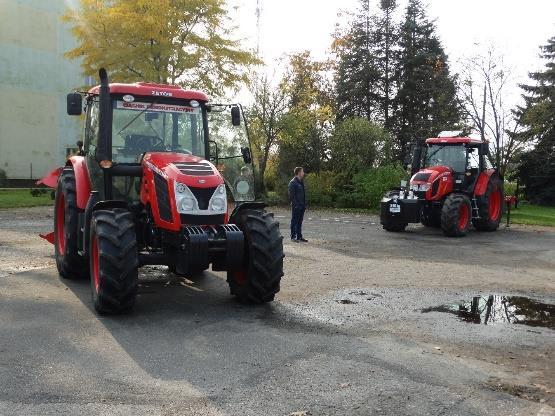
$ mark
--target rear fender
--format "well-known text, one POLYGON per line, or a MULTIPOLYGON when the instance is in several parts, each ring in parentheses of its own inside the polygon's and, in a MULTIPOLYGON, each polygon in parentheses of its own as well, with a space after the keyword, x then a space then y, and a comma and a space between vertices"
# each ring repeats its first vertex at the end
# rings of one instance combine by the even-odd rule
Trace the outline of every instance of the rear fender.
POLYGON ((115 208, 117 208, 128 209, 129 207, 127 203, 127 202, 119 200, 103 200, 105 201, 100 201, 94 204, 92 211, 103 210, 111 210, 115 208))
POLYGON ((68 159, 66 166, 72 165, 74 171, 76 184, 76 193, 77 205, 80 210, 85 210, 91 191, 91 185, 90 178, 87 166, 85 160, 84 156, 73 156, 68 159))
POLYGON ((474 195, 477 196, 483 196, 485 193, 487 189, 488 184, 491 177, 497 171, 494 169, 489 169, 485 171, 483 171, 480 173, 475 186, 474 191, 474 195))
POLYGON ((268 206, 267 205, 266 203, 262 202, 256 202, 252 201, 254 202, 248 202, 238 203, 237 205, 232 212, 230 216, 229 222, 232 223, 236 223, 236 218, 240 213, 241 210, 250 209, 263 209, 268 206))

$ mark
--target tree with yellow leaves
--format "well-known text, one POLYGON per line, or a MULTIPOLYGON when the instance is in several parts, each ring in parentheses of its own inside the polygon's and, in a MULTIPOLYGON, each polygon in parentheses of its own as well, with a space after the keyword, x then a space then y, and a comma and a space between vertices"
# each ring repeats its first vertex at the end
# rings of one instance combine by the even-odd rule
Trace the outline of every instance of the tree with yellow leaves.
POLYGON ((143 81, 161 83, 179 83, 191 88, 202 89, 212 94, 221 94, 223 90, 246 80, 248 67, 260 62, 252 52, 242 49, 239 41, 232 39, 233 28, 224 0, 82 0, 77 9, 68 9, 63 19, 71 25, 71 29, 78 42, 78 46, 67 52, 66 57, 73 59, 81 59, 84 74, 95 76, 102 66, 109 70, 112 81, 121 82, 143 81))

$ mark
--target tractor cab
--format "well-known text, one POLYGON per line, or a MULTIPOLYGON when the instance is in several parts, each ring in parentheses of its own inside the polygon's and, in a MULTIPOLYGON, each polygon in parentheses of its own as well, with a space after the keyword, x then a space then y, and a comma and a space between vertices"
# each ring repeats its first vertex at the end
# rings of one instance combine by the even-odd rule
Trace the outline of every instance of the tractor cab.
POLYGON ((437 200, 454 189, 464 191, 471 191, 477 181, 480 172, 488 166, 488 144, 483 142, 479 139, 458 136, 452 137, 441 134, 436 138, 430 138, 425 141, 425 146, 420 152, 414 152, 412 170, 413 174, 410 181, 410 189, 420 197, 430 200, 437 200))
MULTIPOLYGON (((109 117, 105 117, 110 124, 105 143, 99 143, 100 134, 100 86, 90 89, 85 97, 85 132, 83 153, 101 198, 107 197, 125 200, 131 202, 139 200, 140 184, 130 172, 142 165, 144 160, 151 164, 153 160, 173 163, 183 173, 208 176, 210 169, 206 162, 214 164, 229 193, 229 202, 255 201, 254 172, 246 128, 243 122, 242 107, 238 104, 210 104, 206 95, 197 91, 185 90, 180 87, 139 82, 134 84, 110 84, 109 117), (105 177, 106 169, 111 170, 110 178, 105 177), (104 180, 110 182, 108 188, 103 185, 104 180), (125 174, 120 176, 116 173, 121 170, 125 174), (190 166, 198 163, 205 166, 190 166), (166 154, 161 159, 159 154, 166 154)), ((193 188, 204 188, 205 181, 201 179, 193 188)), ((80 98, 74 98, 78 104, 80 98)))
POLYGON ((79 155, 68 159, 65 166, 55 170, 40 181, 57 189, 55 207, 53 240, 58 270, 65 278, 90 277, 94 306, 99 313, 117 313, 129 311, 134 305, 137 292, 138 268, 144 265, 166 265, 171 273, 190 277, 211 267, 215 271, 226 271, 231 293, 244 302, 262 303, 271 301, 279 290, 283 267, 283 247, 278 225, 271 213, 266 212, 264 203, 255 201, 254 172, 246 124, 241 105, 212 103, 204 93, 175 86, 140 82, 132 84, 109 83, 107 72, 102 68, 99 73, 101 83, 84 94, 72 93, 67 96, 68 115, 81 115, 85 107, 83 148, 79 155))

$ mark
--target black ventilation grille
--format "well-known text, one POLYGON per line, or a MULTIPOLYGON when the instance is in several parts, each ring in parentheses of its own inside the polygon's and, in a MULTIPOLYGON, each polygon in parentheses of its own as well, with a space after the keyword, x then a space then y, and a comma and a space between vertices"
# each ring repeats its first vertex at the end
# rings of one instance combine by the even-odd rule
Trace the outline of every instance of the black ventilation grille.
POLYGON ((189 188, 197 200, 199 209, 204 210, 208 209, 209 202, 216 188, 213 187, 209 188, 199 188, 189 187, 189 188))
POLYGON ((158 207, 159 212, 161 219, 168 222, 172 222, 172 213, 170 205, 169 190, 168 184, 167 180, 157 173, 153 171, 154 179, 155 189, 158 207))
POLYGON ((437 194, 439 188, 439 184, 440 182, 439 178, 435 180, 432 185, 432 190, 431 195, 434 196, 437 194))
POLYGON ((197 215, 181 214, 180 217, 181 221, 181 225, 217 225, 224 224, 225 214, 211 215, 197 215))
POLYGON ((431 173, 417 173, 412 180, 415 181, 428 181, 428 180, 431 175, 431 173))
POLYGON ((173 163, 180 171, 182 173, 186 175, 195 176, 211 176, 215 174, 212 168, 209 163, 205 161, 200 162, 177 162, 173 163))

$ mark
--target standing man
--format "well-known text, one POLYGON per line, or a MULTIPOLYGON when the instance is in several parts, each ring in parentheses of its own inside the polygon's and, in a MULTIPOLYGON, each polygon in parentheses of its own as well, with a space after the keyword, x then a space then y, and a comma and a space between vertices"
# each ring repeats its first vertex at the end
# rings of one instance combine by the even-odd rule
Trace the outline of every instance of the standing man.
POLYGON ((292 209, 291 228, 291 240, 295 242, 308 242, 308 240, 304 239, 302 235, 302 223, 306 206, 306 202, 304 182, 303 181, 305 173, 302 167, 296 167, 294 170, 295 177, 289 182, 288 189, 288 194, 292 209))

